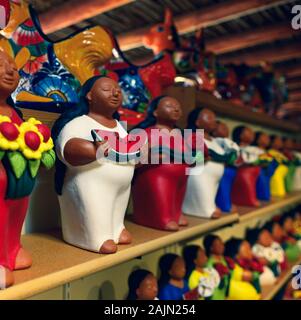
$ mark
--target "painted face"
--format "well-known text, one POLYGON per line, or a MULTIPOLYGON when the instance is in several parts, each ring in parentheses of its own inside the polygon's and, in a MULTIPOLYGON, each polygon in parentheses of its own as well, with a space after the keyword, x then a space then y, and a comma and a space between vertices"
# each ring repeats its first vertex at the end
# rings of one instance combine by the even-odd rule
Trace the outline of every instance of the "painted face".
POLYGON ((275 223, 273 227, 272 234, 273 239, 278 242, 281 242, 285 234, 284 230, 283 229, 280 225, 281 224, 275 223))
POLYGON ((241 244, 239 248, 238 254, 238 258, 250 260, 253 258, 253 255, 250 243, 248 241, 244 240, 241 244))
POLYGON ((211 254, 218 255, 224 255, 225 247, 223 242, 220 238, 216 238, 213 242, 211 248, 211 254))
POLYGON ((139 300, 153 300, 157 297, 158 293, 158 285, 157 280, 153 274, 149 274, 140 284, 140 285, 136 292, 138 301, 139 300))
POLYGON ((292 232, 293 228, 294 230, 293 219, 291 217, 287 217, 289 218, 286 218, 284 222, 283 227, 286 232, 292 232))
POLYGON ((257 143, 260 148, 264 149, 268 148, 268 147, 270 144, 270 139, 269 135, 268 135, 264 133, 261 133, 259 137, 257 143))
POLYGON ((253 142, 255 138, 255 134, 253 130, 251 128, 247 127, 242 131, 240 138, 241 143, 246 144, 244 145, 249 145, 253 142))
POLYGON ((275 138, 272 143, 271 147, 276 150, 279 150, 283 148, 283 142, 282 138, 278 137, 275 137, 275 138))
POLYGON ((228 126, 224 123, 220 122, 218 122, 215 129, 212 134, 215 137, 228 138, 229 136, 229 130, 228 126))
POLYGON ((97 80, 88 94, 87 97, 90 102, 90 107, 95 108, 95 112, 101 113, 101 108, 108 110, 117 110, 121 106, 122 102, 122 93, 118 83, 113 80, 109 78, 104 77, 97 80))
POLYGON ((182 109, 180 103, 175 99, 171 97, 165 97, 161 99, 157 108, 154 112, 154 114, 157 119, 157 123, 164 122, 171 122, 176 123, 182 116, 182 109))
POLYGON ((196 124, 197 128, 202 129, 204 129, 204 131, 210 134, 215 130, 216 126, 216 118, 215 113, 210 110, 205 108, 200 113, 197 120, 196 119, 196 124))
POLYGON ((205 267, 206 264, 208 260, 207 256, 204 250, 203 249, 199 249, 196 259, 195 258, 194 262, 196 266, 201 268, 205 267))
POLYGON ((263 246, 266 247, 270 247, 272 244, 273 243, 273 239, 271 233, 267 230, 262 230, 260 233, 259 238, 258 236, 258 240, 257 242, 263 246))
POLYGON ((19 81, 19 74, 15 63, 13 59, 4 52, 0 50, 0 93, 3 95, 8 96, 17 88, 19 81))
POLYGON ((170 270, 169 271, 170 277, 175 279, 180 280, 184 278, 186 273, 186 268, 184 259, 180 257, 179 257, 175 259, 172 265, 170 270))

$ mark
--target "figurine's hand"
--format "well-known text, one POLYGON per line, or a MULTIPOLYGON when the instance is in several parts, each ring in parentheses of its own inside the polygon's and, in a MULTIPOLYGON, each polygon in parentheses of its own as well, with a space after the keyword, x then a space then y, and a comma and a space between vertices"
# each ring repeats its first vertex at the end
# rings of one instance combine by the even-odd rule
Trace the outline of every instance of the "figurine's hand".
POLYGON ((261 257, 257 258, 257 260, 258 260, 260 264, 265 265, 269 264, 268 263, 268 262, 265 258, 261 257))
POLYGON ((100 142, 96 141, 98 142, 94 142, 96 153, 96 158, 103 157, 107 157, 111 149, 111 148, 108 141, 104 141, 100 142))
POLYGON ((243 281, 250 282, 252 281, 253 277, 253 275, 251 271, 247 270, 246 269, 243 273, 243 281))

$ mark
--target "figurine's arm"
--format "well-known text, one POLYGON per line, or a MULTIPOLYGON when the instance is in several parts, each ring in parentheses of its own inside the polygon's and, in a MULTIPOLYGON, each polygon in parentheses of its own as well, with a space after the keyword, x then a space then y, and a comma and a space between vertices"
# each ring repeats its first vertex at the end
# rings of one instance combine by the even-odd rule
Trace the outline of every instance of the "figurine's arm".
POLYGON ((108 151, 109 147, 108 142, 92 142, 84 139, 78 138, 74 138, 69 140, 66 144, 64 148, 64 158, 70 165, 75 166, 81 166, 86 165, 95 161, 96 159, 97 149, 101 146, 103 151, 108 151))

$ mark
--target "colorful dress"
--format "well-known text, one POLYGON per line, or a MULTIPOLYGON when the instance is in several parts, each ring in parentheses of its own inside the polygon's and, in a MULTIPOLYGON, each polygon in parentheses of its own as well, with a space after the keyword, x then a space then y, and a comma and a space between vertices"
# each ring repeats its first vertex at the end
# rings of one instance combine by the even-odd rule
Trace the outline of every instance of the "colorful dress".
POLYGON ((64 149, 67 142, 74 138, 79 138, 92 141, 91 130, 102 130, 118 132, 121 138, 125 137, 128 134, 117 120, 115 128, 108 128, 102 125, 87 115, 83 115, 72 120, 62 130, 58 138, 56 147, 58 156, 67 167, 62 193, 59 199, 61 214, 63 234, 64 240, 71 244, 87 250, 98 252, 105 241, 111 239, 118 243, 120 235, 124 228, 124 218, 130 194, 131 182, 134 171, 134 166, 128 163, 124 164, 120 164, 108 161, 101 162, 95 161, 86 165, 80 166, 71 166, 64 158, 64 149))
POLYGON ((273 175, 270 181, 271 195, 274 196, 279 197, 283 197, 286 195, 286 191, 285 178, 288 173, 288 168, 285 164, 288 160, 286 156, 282 153, 276 150, 272 149, 267 152, 278 162, 278 166, 273 175))
MULTIPOLYGON (((216 209, 216 205, 215 200, 220 181, 224 173, 224 164, 219 162, 209 161, 201 165, 197 165, 194 167, 190 168, 186 192, 182 209, 182 211, 186 214, 198 217, 210 218, 216 209)), ((211 150, 215 152, 216 154, 224 156, 226 151, 213 139, 211 140, 204 139, 210 155, 211 150)))
POLYGON ((301 189, 301 153, 299 152, 295 152, 294 154, 296 161, 296 169, 293 181, 293 191, 300 191, 301 189))
POLYGON ((229 139, 225 138, 215 138, 216 142, 225 150, 226 154, 232 154, 232 156, 225 160, 226 167, 225 165, 224 173, 220 181, 218 191, 216 197, 216 203, 217 207, 221 209, 224 212, 231 212, 232 207, 231 192, 235 177, 237 173, 237 169, 234 165, 235 160, 239 157, 239 147, 236 143, 229 139))
POLYGON ((256 186, 257 182, 260 172, 260 166, 256 165, 259 157, 258 148, 251 146, 241 147, 241 155, 244 165, 238 168, 236 178, 235 178, 232 190, 232 200, 234 204, 244 206, 258 206, 259 202, 257 198, 256 190, 256 186))
MULTIPOLYGON (((133 204, 133 216, 135 223, 149 227, 159 229, 165 229, 166 225, 171 221, 178 223, 182 212, 182 205, 186 189, 188 176, 186 171, 189 166, 181 161, 175 164, 171 156, 171 163, 146 164, 136 170, 132 188, 133 204)), ((176 145, 165 146, 165 141, 173 143, 174 139, 170 139, 170 135, 160 131, 160 134, 164 136, 159 143, 159 148, 166 148, 174 153, 182 154, 182 151, 188 150, 188 146, 184 140, 180 131, 178 136, 180 143, 176 145)), ((156 129, 156 127, 150 127, 145 130, 147 134, 150 145, 155 144, 152 141, 152 129, 156 129)), ((153 146, 154 151, 157 146, 153 146)))
POLYGON ((160 301, 161 300, 183 300, 183 295, 189 291, 189 288, 187 283, 185 279, 183 288, 180 288, 173 285, 169 283, 160 288, 158 297, 160 301))
MULTIPOLYGON (((7 189, 10 188, 9 184, 8 173, 2 161, 0 164, 0 265, 11 270, 14 270, 17 255, 21 247, 20 238, 22 228, 28 207, 29 200, 28 196, 15 199, 11 199, 7 198, 7 189)), ((15 110, 12 109, 11 121, 19 126, 23 122, 15 110)))

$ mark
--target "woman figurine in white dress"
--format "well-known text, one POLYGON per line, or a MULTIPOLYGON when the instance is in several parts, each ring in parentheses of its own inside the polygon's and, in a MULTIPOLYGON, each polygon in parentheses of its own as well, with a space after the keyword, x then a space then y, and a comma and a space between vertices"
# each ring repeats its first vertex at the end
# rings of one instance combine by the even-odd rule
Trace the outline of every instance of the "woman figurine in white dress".
MULTIPOLYGON (((220 162, 210 160, 205 163, 202 169, 203 164, 199 165, 198 164, 190 169, 190 174, 188 178, 188 182, 184 202, 182 208, 183 213, 194 216, 206 218, 217 218, 221 217, 221 210, 216 207, 215 200, 220 181, 224 172, 224 164, 220 162)), ((204 139, 209 152, 210 157, 212 154, 219 155, 224 155, 225 153, 224 149, 219 145, 211 135, 216 126, 216 117, 214 113, 208 109, 197 108, 190 113, 188 120, 188 128, 193 130, 200 129, 204 129, 204 139)))
POLYGON ((122 165, 115 162, 103 161, 97 161, 100 146, 104 157, 110 150, 109 142, 94 142, 90 130, 101 130, 117 132, 122 139, 128 134, 118 121, 118 115, 117 111, 122 102, 122 94, 119 85, 113 80, 107 77, 99 76, 90 79, 83 85, 80 102, 77 107, 64 113, 56 122, 53 129, 53 135, 59 160, 57 164, 55 182, 60 204, 61 212, 63 235, 65 241, 75 246, 92 251, 107 254, 117 252, 117 244, 127 244, 131 242, 131 234, 125 229, 124 218, 129 198, 134 166, 128 163, 122 165))

